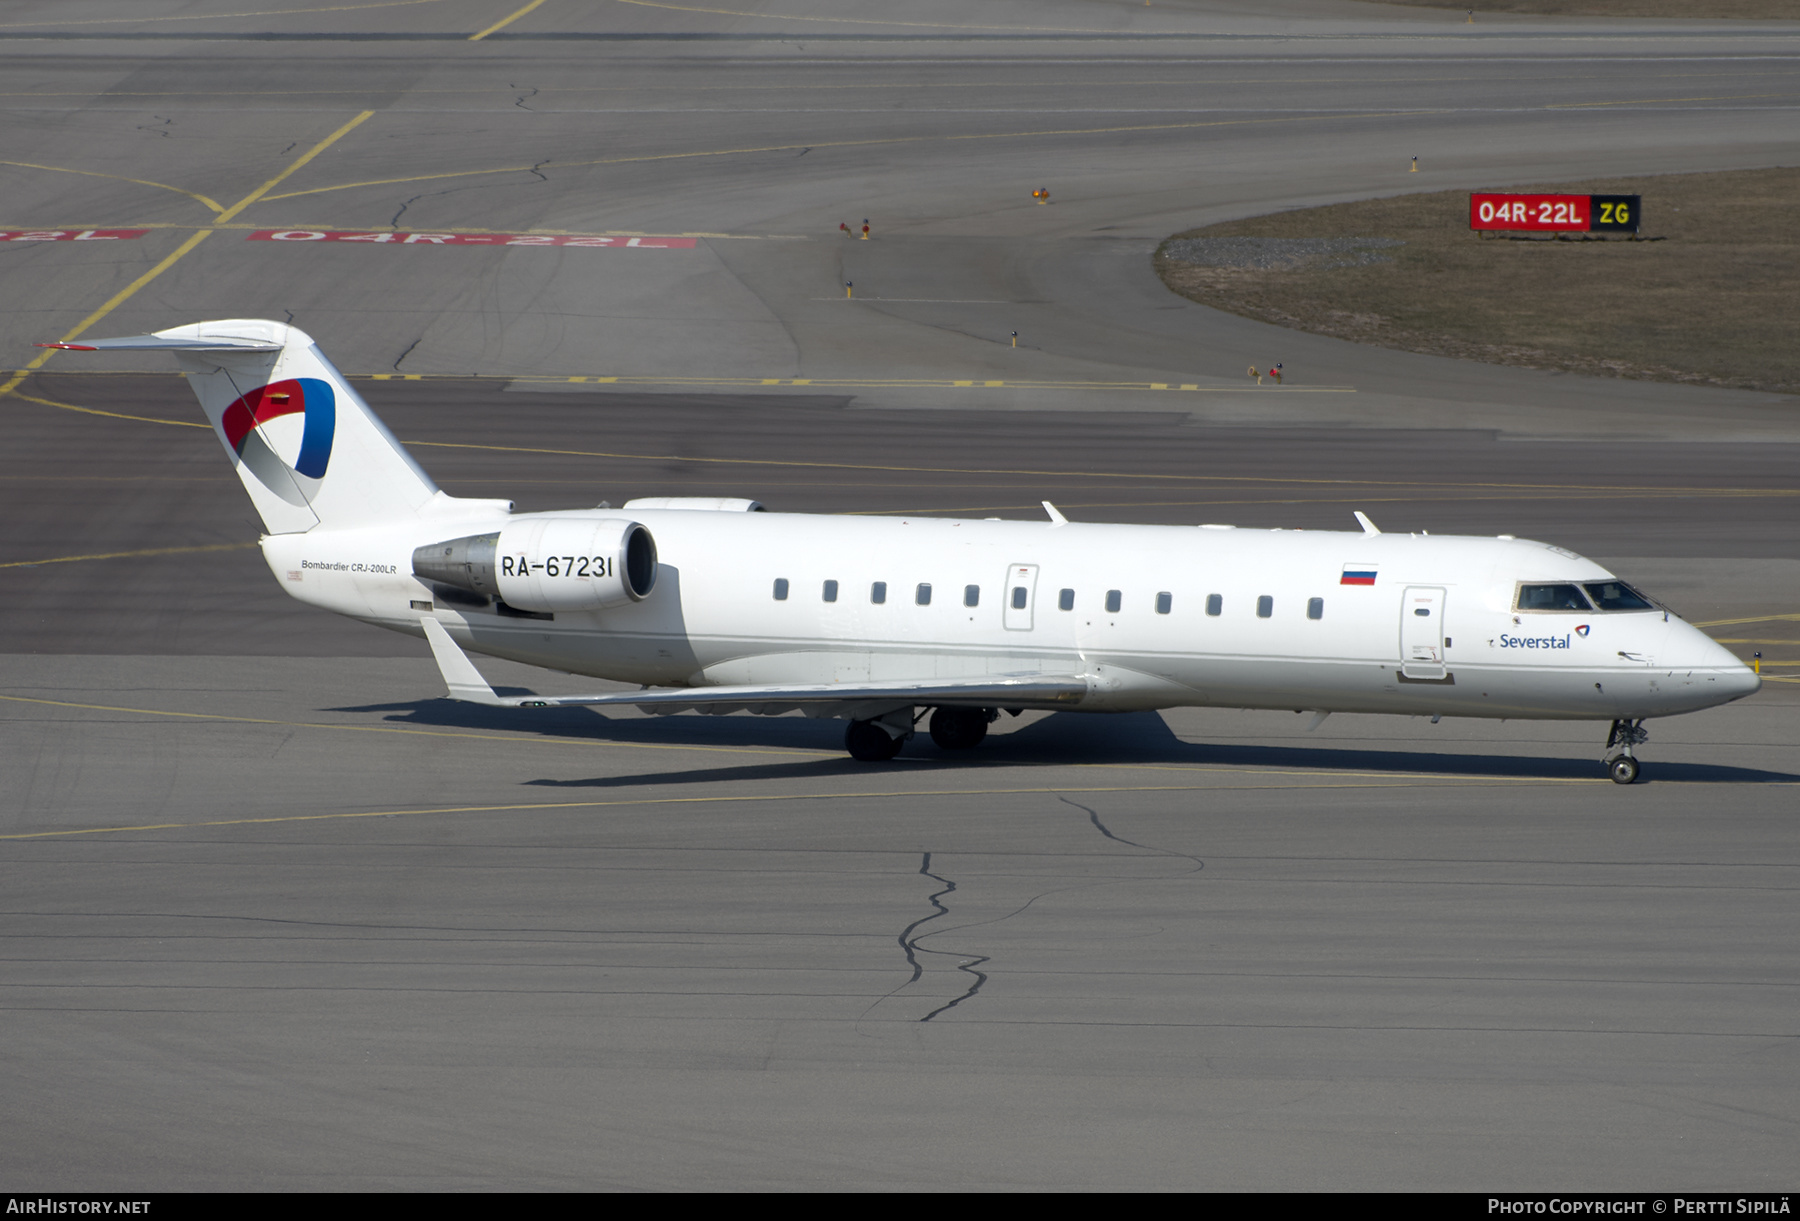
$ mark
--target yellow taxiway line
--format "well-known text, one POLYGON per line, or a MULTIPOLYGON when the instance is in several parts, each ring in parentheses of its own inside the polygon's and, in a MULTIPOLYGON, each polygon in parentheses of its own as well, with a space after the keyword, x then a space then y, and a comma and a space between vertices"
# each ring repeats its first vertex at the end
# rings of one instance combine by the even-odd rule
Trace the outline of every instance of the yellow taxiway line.
POLYGON ((499 21, 470 36, 469 41, 473 42, 482 41, 492 34, 531 12, 543 4, 546 0, 529 0, 529 2, 499 21))
MULTIPOLYGON (((68 343, 78 338, 193 250, 239 212, 259 200, 272 189, 373 115, 374 111, 363 111, 313 146, 279 173, 217 216, 211 227, 195 232, 176 249, 113 296, 59 339, 58 343, 68 343)), ((58 348, 45 348, 40 354, 0 386, 0 396, 11 395, 30 373, 40 368, 58 348)), ((202 196, 192 196, 217 208, 202 196)))
MULTIPOLYGON (((658 806, 744 804, 788 802, 918 799, 955 797, 1036 796, 1202 792, 1291 789, 1310 790, 1383 789, 1429 787, 1467 787, 1509 778, 1486 778, 1481 781, 1436 783, 1388 779, 1365 782, 1337 782, 1291 785, 1073 785, 988 788, 855 791, 627 798, 595 801, 527 803, 361 811, 254 817, 104 827, 92 827, 0 834, 0 841, 302 822, 464 814, 523 813, 658 806)), ((1605 779, 1519 778, 1513 784, 1599 785, 1611 782, 1605 779)))
POLYGON ((257 548, 259 544, 251 542, 180 546, 54 557, 32 560, 0 562, 0 569, 20 568, 98 560, 210 552, 247 550, 257 548))
POLYGON ((440 0, 362 0, 354 3, 249 12, 213 13, 85 19, 50 19, 37 21, 0 23, 0 29, 99 25, 104 24, 140 24, 158 22, 238 19, 252 18, 261 20, 276 16, 352 11, 443 2, 440 0))

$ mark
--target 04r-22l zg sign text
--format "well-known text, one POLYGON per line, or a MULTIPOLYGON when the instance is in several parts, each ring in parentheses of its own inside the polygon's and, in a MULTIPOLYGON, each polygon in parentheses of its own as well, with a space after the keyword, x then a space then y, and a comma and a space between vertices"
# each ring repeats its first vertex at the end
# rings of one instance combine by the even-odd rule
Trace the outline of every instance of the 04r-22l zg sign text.
POLYGON ((1478 231, 1568 231, 1638 233, 1641 222, 1641 197, 1636 195, 1556 195, 1477 193, 1470 196, 1470 229, 1478 231))

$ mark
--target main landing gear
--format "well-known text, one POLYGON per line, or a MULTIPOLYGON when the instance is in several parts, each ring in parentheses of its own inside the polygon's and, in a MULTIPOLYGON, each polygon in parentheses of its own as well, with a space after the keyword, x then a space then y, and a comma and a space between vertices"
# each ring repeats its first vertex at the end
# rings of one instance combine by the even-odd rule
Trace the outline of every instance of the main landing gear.
MULTIPOLYGON (((913 715, 909 708, 875 720, 854 720, 847 727, 845 741, 847 751, 854 759, 864 762, 880 762, 893 759, 913 733, 913 715)), ((932 713, 929 729, 933 742, 943 750, 967 750, 978 746, 986 737, 989 724, 998 718, 998 709, 939 707, 932 713)))
POLYGON ((910 729, 893 729, 881 721, 852 720, 846 730, 845 745, 851 757, 861 762, 879 762, 891 760, 898 754, 906 739, 911 736, 910 729))
POLYGON ((998 710, 955 707, 940 707, 933 713, 929 730, 934 743, 944 750, 963 750, 975 748, 986 738, 989 726, 998 716, 998 710))
POLYGON ((1643 729, 1641 718, 1636 720, 1614 720, 1606 746, 1607 753, 1605 760, 1610 777, 1616 784, 1629 785, 1639 777, 1639 764, 1632 754, 1633 747, 1648 741, 1648 731, 1643 729))

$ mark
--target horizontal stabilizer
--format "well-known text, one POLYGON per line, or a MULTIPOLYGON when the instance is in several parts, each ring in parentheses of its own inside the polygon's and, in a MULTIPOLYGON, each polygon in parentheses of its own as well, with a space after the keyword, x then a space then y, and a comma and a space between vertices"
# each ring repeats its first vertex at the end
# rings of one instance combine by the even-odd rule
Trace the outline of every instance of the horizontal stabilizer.
POLYGON ((68 342, 39 343, 34 346, 75 351, 130 350, 166 350, 196 352, 241 351, 258 352, 280 352, 284 345, 265 338, 222 336, 194 337, 168 337, 156 334, 95 340, 80 343, 68 342))
POLYGON ((907 681, 794 685, 742 685, 644 690, 593 695, 499 697, 435 618, 423 618, 421 623, 452 698, 491 706, 540 707, 620 705, 652 708, 660 711, 686 708, 729 709, 759 706, 814 707, 837 704, 871 705, 944 704, 1005 707, 1022 705, 1073 704, 1088 694, 1088 682, 1079 675, 1029 675, 907 681))
MULTIPOLYGON (((289 324, 265 319, 219 319, 169 328, 151 334, 116 338, 70 340, 38 346, 88 352, 169 352, 185 376, 270 535, 303 533, 320 526, 332 531, 457 514, 457 500, 444 496, 306 333, 289 324)), ((468 502, 477 514, 505 513, 511 506, 489 502, 468 502)))

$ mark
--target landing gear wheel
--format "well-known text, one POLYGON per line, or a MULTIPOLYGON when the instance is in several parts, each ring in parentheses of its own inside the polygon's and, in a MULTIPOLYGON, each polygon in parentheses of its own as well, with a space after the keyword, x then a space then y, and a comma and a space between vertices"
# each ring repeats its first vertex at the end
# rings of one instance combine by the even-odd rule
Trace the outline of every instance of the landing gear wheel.
POLYGON ((930 723, 930 734, 935 744, 945 750, 964 750, 978 746, 985 738, 991 718, 989 710, 957 707, 940 707, 933 713, 930 723))
POLYGON ((891 760, 898 754, 903 744, 903 739, 892 734, 872 721, 851 721, 846 731, 845 746, 852 758, 862 762, 879 762, 891 760))
POLYGON ((1616 750, 1620 752, 1604 759, 1611 779, 1617 784, 1626 785, 1632 784, 1639 776, 1639 765, 1631 753, 1634 747, 1642 744, 1648 740, 1650 734, 1642 726, 1642 718, 1632 720, 1622 719, 1613 721, 1606 746, 1608 752, 1616 750))

